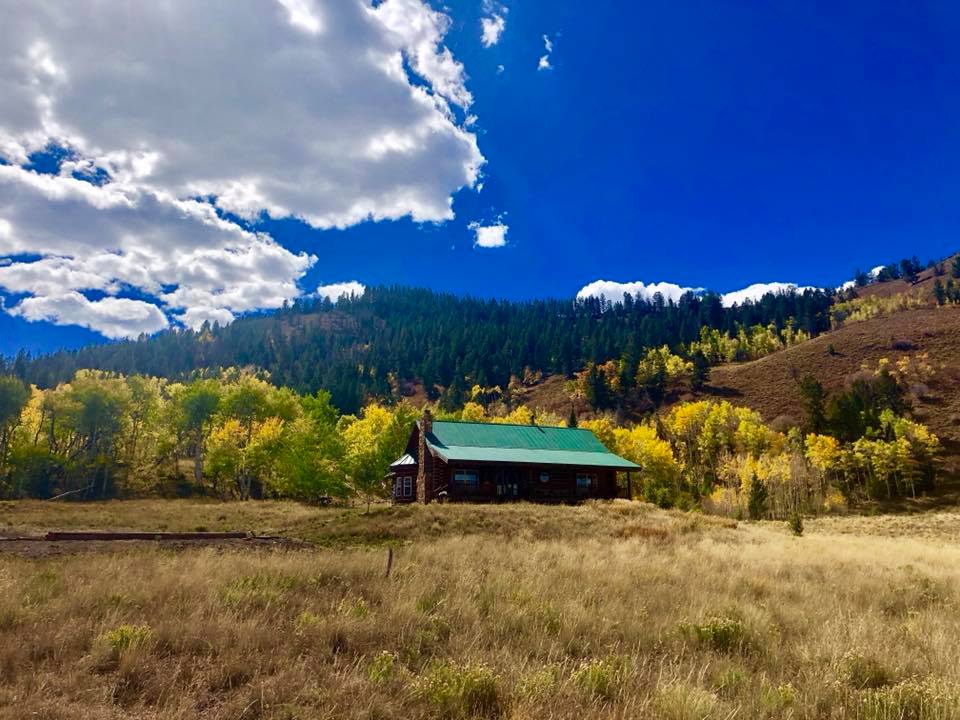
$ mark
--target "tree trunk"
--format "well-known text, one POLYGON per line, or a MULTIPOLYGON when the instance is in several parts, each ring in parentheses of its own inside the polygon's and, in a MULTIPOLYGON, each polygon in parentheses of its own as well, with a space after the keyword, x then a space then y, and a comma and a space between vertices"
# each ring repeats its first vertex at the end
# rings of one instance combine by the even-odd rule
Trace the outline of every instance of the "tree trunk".
POLYGON ((194 476, 195 484, 199 486, 202 485, 203 471, 203 440, 202 429, 198 431, 194 451, 194 476))

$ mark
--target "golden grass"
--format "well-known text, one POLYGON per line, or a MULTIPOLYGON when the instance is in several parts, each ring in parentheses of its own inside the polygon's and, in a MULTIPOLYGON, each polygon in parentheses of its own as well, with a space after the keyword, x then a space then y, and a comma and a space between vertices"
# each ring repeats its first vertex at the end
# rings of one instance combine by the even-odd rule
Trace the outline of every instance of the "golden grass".
MULTIPOLYGON (((264 504, 251 508, 170 502, 170 513, 191 522, 211 511, 242 519, 259 507, 270 525, 284 525, 320 539, 350 540, 312 550, 245 552, 208 548, 174 552, 153 546, 127 545, 114 552, 34 560, 0 553, 0 718, 548 718, 960 718, 958 543, 846 533, 842 522, 808 521, 804 537, 791 537, 784 524, 732 524, 621 501, 572 507, 506 506, 430 506, 363 512, 264 504), (385 578, 386 548, 374 544, 386 535, 396 539, 393 573, 385 578)), ((26 504, 3 515, 45 527, 43 508, 26 504)), ((97 504, 56 517, 82 525, 82 515, 122 511, 113 504, 97 504)))

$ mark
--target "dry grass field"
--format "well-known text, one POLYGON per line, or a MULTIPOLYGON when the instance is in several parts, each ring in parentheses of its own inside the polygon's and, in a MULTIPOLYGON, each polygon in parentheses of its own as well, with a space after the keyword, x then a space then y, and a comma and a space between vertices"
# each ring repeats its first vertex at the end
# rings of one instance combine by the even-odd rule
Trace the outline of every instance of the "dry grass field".
POLYGON ((9 537, 53 528, 238 529, 283 533, 315 543, 306 549, 169 548, 153 543, 121 542, 94 552, 20 553, 16 543, 0 542, 0 718, 593 718, 960 718, 960 623, 960 546, 955 515, 810 520, 803 537, 794 537, 783 524, 747 524, 665 511, 625 500, 572 507, 512 506, 443 506, 361 509, 311 508, 288 503, 211 503, 156 500, 84 504, 24 502, 0 504, 1 533, 9 537), (393 571, 386 576, 387 547, 394 551, 393 571))

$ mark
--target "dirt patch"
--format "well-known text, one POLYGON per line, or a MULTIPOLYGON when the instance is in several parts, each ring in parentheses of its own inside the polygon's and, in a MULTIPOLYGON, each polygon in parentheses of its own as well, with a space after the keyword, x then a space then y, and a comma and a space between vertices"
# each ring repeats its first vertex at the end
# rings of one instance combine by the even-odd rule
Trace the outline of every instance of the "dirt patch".
POLYGON ((239 539, 207 539, 164 541, 150 540, 50 540, 35 538, 1 537, 0 542, 0 556, 9 555, 31 558, 46 558, 78 554, 123 552, 132 549, 148 547, 168 549, 174 551, 183 551, 203 547, 211 547, 224 550, 299 550, 312 549, 313 545, 305 541, 282 537, 251 537, 239 539))

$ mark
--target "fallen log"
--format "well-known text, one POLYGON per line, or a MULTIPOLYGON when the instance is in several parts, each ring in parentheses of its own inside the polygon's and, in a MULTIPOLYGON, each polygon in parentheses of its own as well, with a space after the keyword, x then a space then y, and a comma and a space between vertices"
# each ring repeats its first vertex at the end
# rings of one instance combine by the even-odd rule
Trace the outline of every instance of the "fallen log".
POLYGON ((173 541, 198 540, 245 539, 252 536, 246 532, 116 532, 94 531, 56 531, 45 534, 44 539, 50 541, 141 540, 173 541))

